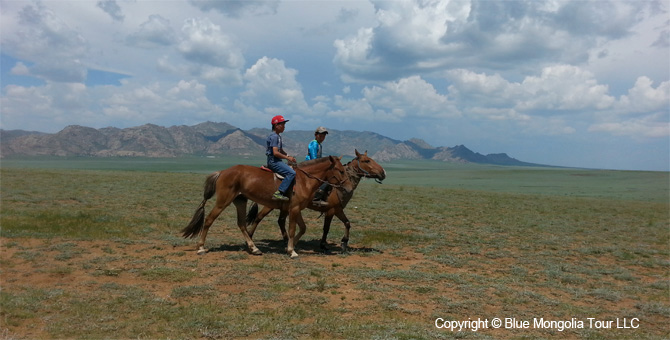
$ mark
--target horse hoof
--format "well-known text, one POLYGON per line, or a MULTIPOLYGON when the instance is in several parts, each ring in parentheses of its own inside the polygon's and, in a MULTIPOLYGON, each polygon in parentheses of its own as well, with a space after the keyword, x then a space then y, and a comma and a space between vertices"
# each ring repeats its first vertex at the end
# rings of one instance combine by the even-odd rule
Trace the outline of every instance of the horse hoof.
POLYGON ((204 248, 200 248, 197 252, 197 255, 203 255, 207 253, 208 251, 208 250, 204 248))
POLYGON ((260 255, 264 254, 257 248, 254 248, 251 252, 252 255, 260 255))
POLYGON ((299 255, 294 251, 292 251, 291 255, 290 253, 290 258, 293 259, 295 259, 299 257, 299 255))
POLYGON ((343 243, 342 241, 341 246, 343 252, 348 252, 349 248, 348 247, 348 243, 344 242, 343 243))

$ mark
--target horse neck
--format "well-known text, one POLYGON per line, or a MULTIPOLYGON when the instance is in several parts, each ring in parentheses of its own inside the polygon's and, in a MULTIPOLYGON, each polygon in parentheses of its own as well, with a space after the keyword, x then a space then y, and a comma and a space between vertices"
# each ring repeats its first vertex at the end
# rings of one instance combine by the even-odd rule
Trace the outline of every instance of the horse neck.
POLYGON ((354 165, 354 161, 352 161, 347 164, 346 169, 346 173, 353 187, 352 192, 355 188, 356 189, 364 175, 359 173, 356 169, 356 166, 354 165))
POLYGON ((303 182, 308 192, 314 191, 323 183, 320 181, 327 181, 329 171, 333 171, 330 168, 330 162, 326 162, 324 161, 302 168, 306 172, 314 178, 312 178, 298 170, 297 173, 300 173, 303 178, 305 179, 299 182, 303 182), (313 179, 318 178, 318 180, 313 179))

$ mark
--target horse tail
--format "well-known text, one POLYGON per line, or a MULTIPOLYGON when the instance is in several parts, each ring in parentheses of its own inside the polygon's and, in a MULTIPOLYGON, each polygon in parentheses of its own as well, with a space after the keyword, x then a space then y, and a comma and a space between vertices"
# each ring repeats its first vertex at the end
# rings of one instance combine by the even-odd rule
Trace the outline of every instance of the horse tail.
POLYGON ((252 224, 255 220, 258 214, 258 205, 257 203, 253 203, 247 215, 246 220, 247 226, 252 224))
POLYGON ((216 183, 220 174, 219 171, 208 176, 205 182, 204 187, 203 199, 199 206, 196 210, 191 220, 187 226, 181 230, 183 238, 193 238, 200 234, 204 226, 205 214, 205 207, 207 200, 213 197, 216 191, 216 183))

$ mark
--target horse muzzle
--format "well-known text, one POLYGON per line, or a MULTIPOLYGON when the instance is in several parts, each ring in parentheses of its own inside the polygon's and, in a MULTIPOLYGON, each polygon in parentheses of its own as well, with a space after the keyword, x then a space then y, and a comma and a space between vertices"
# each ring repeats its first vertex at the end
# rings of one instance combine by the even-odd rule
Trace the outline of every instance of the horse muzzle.
POLYGON ((371 176, 377 183, 381 184, 384 179, 386 178, 386 173, 384 169, 383 172, 379 174, 374 175, 376 176, 371 176))

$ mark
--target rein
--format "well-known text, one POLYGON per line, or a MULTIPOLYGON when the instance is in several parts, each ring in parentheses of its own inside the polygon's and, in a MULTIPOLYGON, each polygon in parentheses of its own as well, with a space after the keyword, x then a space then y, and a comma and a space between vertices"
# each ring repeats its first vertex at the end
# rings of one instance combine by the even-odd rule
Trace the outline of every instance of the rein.
MULTIPOLYGON (((325 180, 318 178, 302 169, 301 167, 297 166, 297 163, 293 163, 295 164, 295 168, 299 170, 309 178, 316 180, 322 183, 327 183, 333 187, 340 188, 338 189, 344 188, 343 183, 350 179, 348 179, 348 177, 342 180, 340 180, 338 184, 333 184, 325 180)), ((330 176, 337 179, 334 175, 330 176)))

